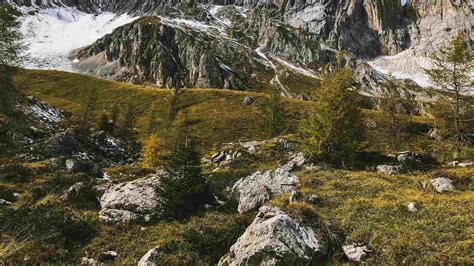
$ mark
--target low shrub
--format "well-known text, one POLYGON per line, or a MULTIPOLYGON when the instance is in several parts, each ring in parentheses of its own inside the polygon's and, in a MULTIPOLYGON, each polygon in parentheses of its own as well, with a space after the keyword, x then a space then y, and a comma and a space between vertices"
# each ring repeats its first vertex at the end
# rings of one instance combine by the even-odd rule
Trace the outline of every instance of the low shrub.
POLYGON ((11 181, 20 182, 24 182, 29 181, 32 177, 34 173, 34 171, 29 168, 23 166, 19 164, 11 164, 0 168, 0 180, 11 181))

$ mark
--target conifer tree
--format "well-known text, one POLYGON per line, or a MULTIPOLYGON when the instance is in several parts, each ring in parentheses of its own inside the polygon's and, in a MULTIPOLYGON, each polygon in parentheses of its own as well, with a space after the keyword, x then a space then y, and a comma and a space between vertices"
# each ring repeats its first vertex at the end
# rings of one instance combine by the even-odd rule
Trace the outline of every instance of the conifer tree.
POLYGON ((113 122, 106 113, 102 113, 99 119, 98 125, 98 129, 108 133, 112 133, 113 131, 113 122))
POLYGON ((360 147, 361 141, 363 138, 363 126, 358 94, 353 88, 354 84, 353 74, 351 70, 344 67, 339 63, 338 65, 325 67, 320 81, 312 93, 311 98, 304 117, 300 124, 299 129, 302 147, 306 154, 316 159, 321 159, 340 166, 346 166, 352 162, 355 154, 360 147))
POLYGON ((6 111, 14 94, 12 76, 15 70, 14 66, 20 64, 23 56, 22 55, 26 47, 22 42, 22 36, 19 30, 20 26, 20 23, 17 12, 8 4, 0 4, 0 111, 6 111))
POLYGON ((474 80, 471 75, 474 71, 474 50, 469 37, 464 32, 460 32, 444 47, 442 47, 435 53, 431 57, 433 64, 433 68, 425 70, 433 82, 446 91, 452 93, 451 108, 451 116, 443 118, 451 122, 454 132, 453 140, 454 146, 454 157, 456 160, 459 155, 463 134, 465 130, 463 124, 463 114, 468 113, 472 106, 464 100, 463 94, 470 88, 474 87, 474 80))
POLYGON ((380 132, 384 140, 388 145, 391 150, 396 150, 401 142, 403 142, 407 136, 406 132, 409 122, 410 117, 407 113, 407 110, 410 106, 410 102, 402 97, 400 90, 402 89, 400 83, 390 76, 381 86, 384 91, 382 96, 379 101, 379 106, 381 113, 381 118, 379 124, 380 132))
POLYGON ((285 115, 282 101, 282 97, 278 90, 274 89, 270 95, 269 101, 264 107, 265 109, 263 110, 264 114, 263 128, 272 138, 282 133, 285 129, 285 115))
POLYGON ((87 96, 84 103, 85 107, 82 115, 80 123, 81 127, 81 130, 84 130, 88 124, 92 124, 91 123, 94 118, 97 107, 97 89, 95 88, 90 88, 87 92, 87 96))
POLYGON ((164 172, 160 176, 160 184, 157 189, 158 193, 163 199, 163 209, 166 216, 177 218, 183 218, 193 212, 202 205, 211 202, 213 198, 206 177, 203 173, 201 167, 201 157, 198 151, 195 140, 186 132, 183 138, 178 140, 174 150, 165 160, 164 172))

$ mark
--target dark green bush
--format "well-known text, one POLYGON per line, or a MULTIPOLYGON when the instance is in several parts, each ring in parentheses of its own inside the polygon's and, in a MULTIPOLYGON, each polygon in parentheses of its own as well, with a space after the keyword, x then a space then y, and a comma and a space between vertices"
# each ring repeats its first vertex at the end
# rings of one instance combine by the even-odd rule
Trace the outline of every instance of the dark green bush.
POLYGON ((23 182, 27 181, 31 179, 34 173, 34 171, 29 168, 23 166, 19 164, 11 164, 0 168, 0 180, 10 181, 23 182))

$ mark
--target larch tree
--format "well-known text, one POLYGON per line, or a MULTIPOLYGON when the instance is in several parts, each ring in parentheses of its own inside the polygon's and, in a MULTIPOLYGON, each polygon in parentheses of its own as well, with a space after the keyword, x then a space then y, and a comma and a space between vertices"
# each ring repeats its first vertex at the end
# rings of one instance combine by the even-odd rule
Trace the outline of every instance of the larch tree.
POLYGON ((472 41, 468 35, 463 32, 459 32, 447 45, 441 48, 431 56, 433 67, 429 69, 425 69, 427 75, 431 78, 432 82, 451 94, 449 102, 451 103, 451 115, 443 118, 451 121, 454 131, 453 141, 454 143, 454 157, 456 160, 459 154, 464 132, 463 124, 470 121, 464 121, 463 116, 472 108, 472 104, 465 100, 465 93, 474 87, 474 53, 472 41))
POLYGON ((155 168, 159 166, 160 162, 160 156, 161 146, 162 146, 160 138, 159 138, 157 133, 153 133, 148 136, 148 137, 144 144, 142 149, 141 164, 145 167, 151 168, 155 168))
POLYGON ((316 159, 323 160, 343 167, 349 164, 353 161, 355 153, 359 150, 364 134, 364 128, 358 94, 354 87, 355 83, 353 77, 353 72, 348 68, 344 67, 340 64, 332 67, 327 66, 323 72, 321 79, 311 95, 311 98, 304 117, 300 123, 299 130, 302 147, 305 153, 316 159))
POLYGON ((285 113, 281 95, 278 89, 275 88, 271 93, 267 103, 263 107, 263 111, 264 115, 263 119, 262 128, 268 133, 270 137, 275 137, 282 133, 285 129, 285 113))
POLYGON ((403 98, 401 93, 402 87, 400 83, 392 77, 390 75, 381 85, 383 92, 382 96, 379 100, 379 106, 381 118, 379 124, 380 133, 390 149, 395 150, 404 142, 407 135, 406 132, 410 121, 410 117, 407 111, 410 107, 411 104, 409 100, 403 98))

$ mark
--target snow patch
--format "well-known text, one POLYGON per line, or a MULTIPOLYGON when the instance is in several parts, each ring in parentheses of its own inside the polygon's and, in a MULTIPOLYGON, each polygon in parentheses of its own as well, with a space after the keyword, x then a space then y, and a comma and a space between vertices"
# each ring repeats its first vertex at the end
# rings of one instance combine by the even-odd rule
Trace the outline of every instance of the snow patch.
POLYGON ((430 68, 431 64, 430 60, 426 57, 417 55, 413 49, 408 49, 396 55, 390 56, 381 56, 367 63, 377 71, 383 74, 387 75, 391 75, 397 79, 411 79, 420 86, 426 88, 435 86, 431 82, 430 78, 424 73, 424 68, 430 68))
POLYGON ((272 58, 281 64, 289 68, 294 72, 317 79, 318 79, 318 77, 315 73, 310 70, 299 67, 289 62, 277 57, 273 56, 272 57, 272 58))
MULTIPOLYGON (((112 32, 116 28, 131 22, 136 19, 125 14, 118 16, 112 13, 105 12, 99 15, 88 14, 71 7, 58 7, 40 10, 33 14, 25 14, 21 19, 22 24, 21 31, 24 37, 24 41, 28 46, 28 57, 24 63, 25 68, 40 69, 54 69, 72 71, 72 64, 75 62, 69 58, 70 53, 74 50, 91 44, 105 35, 112 32)), ((27 7, 20 7, 20 10, 27 11, 27 7)))

